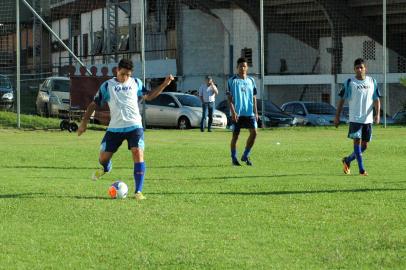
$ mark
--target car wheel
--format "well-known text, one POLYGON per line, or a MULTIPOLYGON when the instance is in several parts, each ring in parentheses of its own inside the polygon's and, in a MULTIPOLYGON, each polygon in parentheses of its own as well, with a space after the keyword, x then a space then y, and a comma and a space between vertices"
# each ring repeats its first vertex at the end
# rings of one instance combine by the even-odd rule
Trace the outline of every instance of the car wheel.
POLYGON ((190 129, 191 125, 189 119, 187 117, 183 116, 179 118, 178 123, 178 128, 181 129, 190 129))
POLYGON ((62 120, 60 124, 60 128, 63 132, 63 130, 67 130, 69 127, 69 121, 67 120, 62 120))
POLYGON ((76 132, 78 130, 78 126, 75 122, 71 122, 69 125, 68 131, 71 132, 76 132))
POLYGON ((44 111, 43 109, 44 115, 45 117, 49 117, 49 115, 48 104, 44 104, 44 111))
POLYGON ((263 127, 263 123, 261 119, 259 117, 257 124, 258 128, 262 128, 263 127))

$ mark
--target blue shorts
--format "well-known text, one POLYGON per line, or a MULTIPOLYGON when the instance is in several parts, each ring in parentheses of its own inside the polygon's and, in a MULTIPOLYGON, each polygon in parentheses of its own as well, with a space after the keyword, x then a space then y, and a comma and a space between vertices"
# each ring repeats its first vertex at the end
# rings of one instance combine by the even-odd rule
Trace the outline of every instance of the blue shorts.
POLYGON ((100 151, 107 152, 111 152, 115 153, 121 145, 124 140, 127 140, 129 150, 134 147, 144 149, 144 133, 143 128, 138 128, 134 130, 127 132, 115 132, 107 131, 101 143, 100 151))
POLYGON ((255 116, 239 116, 237 122, 233 122, 231 126, 232 131, 235 133, 239 133, 241 128, 254 129, 258 128, 257 127, 257 123, 256 118, 255 116))
POLYGON ((372 123, 366 124, 359 123, 351 122, 350 121, 349 126, 348 138, 353 139, 361 139, 362 141, 369 142, 372 138, 372 123))

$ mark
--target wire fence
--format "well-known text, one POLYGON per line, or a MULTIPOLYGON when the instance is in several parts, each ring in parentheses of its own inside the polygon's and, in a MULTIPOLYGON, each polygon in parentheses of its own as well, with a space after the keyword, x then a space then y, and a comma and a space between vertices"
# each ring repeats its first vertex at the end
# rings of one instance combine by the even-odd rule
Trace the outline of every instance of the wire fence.
MULTIPOLYGON (((0 2, 0 74, 9 79, 16 100, 17 70, 17 54, 20 55, 21 113, 32 114, 38 113, 37 98, 42 83, 47 77, 81 75, 81 66, 88 70, 96 68, 94 76, 102 76, 103 67, 108 69, 107 76, 113 76, 113 67, 122 57, 132 59, 136 65, 135 75, 146 79, 146 84, 157 84, 168 72, 177 76, 175 91, 191 92, 199 88, 206 75, 212 76, 221 91, 217 102, 224 100, 227 79, 235 72, 236 60, 242 56, 248 58, 250 74, 257 80, 257 86, 264 85, 259 94, 261 99, 271 100, 278 105, 294 100, 309 101, 320 101, 335 104, 338 90, 345 79, 353 73, 353 60, 359 57, 366 59, 369 72, 386 88, 384 109, 390 116, 404 108, 406 101, 405 87, 399 81, 406 73, 406 0, 386 0, 386 15, 381 1, 269 0, 258 1, 248 0, 222 1, 182 0, 21 0, 18 14, 15 0, 5 0, 0 2), (263 9, 263 36, 260 35, 260 9, 263 9), (384 76, 385 61, 383 57, 385 41, 387 46, 386 76, 384 76), (20 17, 20 33, 16 32, 17 13, 20 17), (15 43, 18 36, 22 42, 18 51, 15 43), (264 74, 261 74, 261 55, 264 60, 263 66, 264 74), (264 50, 261 50, 260 40, 264 40, 264 50), (385 32, 383 26, 385 21, 387 25, 385 32)), ((15 105, 8 109, 16 111, 15 105)))

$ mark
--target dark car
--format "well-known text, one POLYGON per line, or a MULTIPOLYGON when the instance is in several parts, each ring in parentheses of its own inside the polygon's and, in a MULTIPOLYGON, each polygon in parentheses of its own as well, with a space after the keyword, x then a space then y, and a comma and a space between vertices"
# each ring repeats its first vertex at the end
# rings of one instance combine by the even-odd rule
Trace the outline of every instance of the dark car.
POLYGON ((8 77, 3 75, 0 75, 0 108, 3 109, 8 110, 12 108, 13 108, 14 102, 14 91, 11 83, 8 77))
MULTIPOLYGON (((297 123, 297 119, 294 117, 282 111, 277 105, 270 101, 265 101, 264 111, 264 115, 261 117, 262 109, 262 102, 259 98, 257 101, 258 111, 260 118, 258 122, 258 126, 260 127, 264 124, 265 127, 291 126, 298 124, 297 123)), ((216 106, 217 110, 221 111, 226 114, 227 118, 227 126, 231 126, 231 118, 230 111, 227 100, 223 100, 216 106)))
POLYGON ((406 111, 400 111, 396 113, 393 118, 395 124, 406 124, 406 111))

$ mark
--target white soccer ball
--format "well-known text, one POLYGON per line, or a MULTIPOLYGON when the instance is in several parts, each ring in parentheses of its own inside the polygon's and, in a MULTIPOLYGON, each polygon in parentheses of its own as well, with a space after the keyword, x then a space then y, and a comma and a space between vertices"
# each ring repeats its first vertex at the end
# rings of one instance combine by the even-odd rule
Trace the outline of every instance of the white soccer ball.
POLYGON ((127 197, 128 191, 128 186, 123 182, 119 180, 115 182, 109 187, 109 188, 108 192, 111 198, 116 199, 122 199, 127 197))

